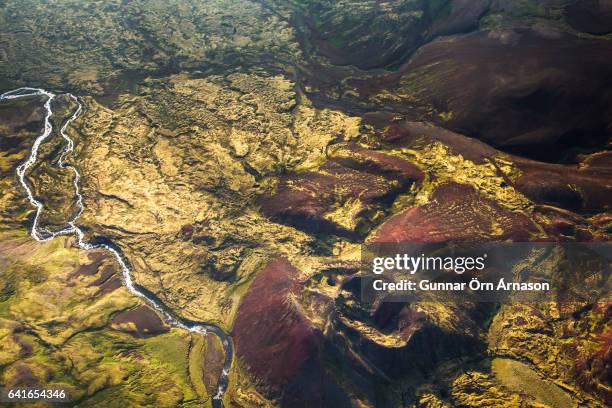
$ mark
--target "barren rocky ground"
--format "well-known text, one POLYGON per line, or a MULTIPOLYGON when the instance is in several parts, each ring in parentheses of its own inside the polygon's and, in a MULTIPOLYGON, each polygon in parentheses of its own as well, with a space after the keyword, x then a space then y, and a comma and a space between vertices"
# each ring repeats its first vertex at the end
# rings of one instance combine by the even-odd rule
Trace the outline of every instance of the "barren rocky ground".
MULTIPOLYGON (((113 242, 128 259, 136 282, 183 319, 216 324, 231 336, 235 353, 223 402, 225 407, 378 407, 609 406, 612 402, 610 371, 612 343, 610 297, 588 302, 503 303, 363 303, 359 292, 361 250, 365 244, 392 242, 498 241, 609 242, 612 229, 612 64, 612 3, 606 0, 370 0, 56 1, 0 1, 0 93, 28 85, 78 96, 85 110, 67 130, 77 147, 67 160, 80 171, 85 210, 77 222, 91 242, 113 242)), ((43 124, 42 97, 0 103, 0 384, 6 386, 49 384, 69 387, 75 406, 211 406, 225 356, 219 338, 169 326, 156 311, 123 288, 118 264, 106 252, 78 250, 71 236, 37 244, 28 235, 34 213, 14 173, 24 160, 43 124)), ((71 173, 56 166, 64 141, 56 129, 74 112, 74 101, 61 96, 53 103, 55 131, 41 148, 41 159, 26 178, 45 207, 39 222, 50 231, 59 231, 78 210, 71 173)))

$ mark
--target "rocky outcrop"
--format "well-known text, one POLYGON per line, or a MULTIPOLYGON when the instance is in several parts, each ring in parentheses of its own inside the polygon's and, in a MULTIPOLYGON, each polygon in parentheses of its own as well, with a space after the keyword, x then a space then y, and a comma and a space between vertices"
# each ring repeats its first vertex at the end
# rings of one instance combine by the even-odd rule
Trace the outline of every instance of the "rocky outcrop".
POLYGON ((612 206, 612 171, 610 165, 610 153, 602 152, 579 157, 579 164, 563 164, 547 163, 503 153, 482 142, 430 124, 406 121, 392 124, 379 134, 380 140, 392 146, 417 146, 424 143, 441 143, 448 147, 450 151, 476 163, 494 162, 499 159, 512 163, 517 172, 516 175, 507 174, 506 182, 535 203, 552 205, 580 213, 590 214, 608 211, 612 206))
POLYGON ((250 372, 259 382, 264 392, 273 397, 280 398, 283 406, 294 407, 320 406, 324 407, 349 406, 343 392, 323 370, 320 356, 323 340, 322 332, 305 315, 299 302, 301 287, 298 279, 299 271, 284 258, 274 258, 258 274, 240 304, 232 332, 237 355, 248 367, 250 372))
MULTIPOLYGON (((607 406, 610 386, 610 305, 583 300, 608 277, 578 268, 565 276, 581 301, 499 305, 466 301, 402 302, 387 297, 363 298, 361 252, 370 243, 418 241, 438 248, 443 241, 515 241, 606 242, 612 234, 610 132, 612 128, 609 0, 434 0, 180 1, 89 2, 75 9, 70 1, 24 8, 17 0, 4 0, 0 9, 0 61, 0 87, 26 84, 73 91, 86 109, 67 129, 76 146, 67 160, 79 169, 85 209, 78 223, 90 240, 120 248, 137 284, 186 321, 210 322, 232 334, 236 355, 230 367, 224 406, 338 407, 459 406, 528 406, 533 404, 607 406)), ((220 339, 166 326, 156 312, 122 289, 121 273, 112 257, 84 257, 70 238, 35 245, 26 237, 33 213, 14 176, 41 127, 40 100, 20 100, 0 105, 0 303, 1 311, 0 380, 9 385, 72 383, 76 400, 92 405, 172 406, 210 403, 229 357, 220 339)), ((73 174, 56 172, 57 155, 66 142, 56 134, 43 145, 39 162, 26 177, 37 197, 58 214, 41 213, 41 226, 60 228, 74 211, 73 174)), ((56 126, 67 119, 67 98, 58 98, 53 120, 56 126)))
POLYGON ((280 184, 274 195, 262 198, 262 211, 273 219, 291 225, 309 232, 334 234, 353 239, 357 238, 369 230, 379 212, 387 208, 398 194, 423 178, 421 170, 409 162, 400 158, 350 145, 334 151, 330 159, 317 170, 288 175, 281 178, 280 184))
POLYGON ((589 41, 561 32, 543 32, 532 29, 515 29, 479 32, 456 38, 439 40, 422 47, 420 51, 403 69, 405 73, 399 80, 398 93, 408 93, 420 103, 433 107, 435 114, 430 118, 446 127, 470 135, 500 148, 530 156, 551 159, 561 158, 565 149, 576 146, 602 147, 610 136, 610 95, 600 90, 609 86, 612 76, 605 56, 612 52, 612 46, 606 41, 589 41), (555 145, 554 152, 547 147, 555 145), (423 71, 423 76, 414 74, 423 71))
POLYGON ((612 207, 612 169, 608 167, 587 164, 573 165, 560 165, 523 160, 518 158, 514 161, 521 174, 514 182, 515 187, 533 201, 537 203, 548 204, 576 212, 590 214, 609 211, 612 207))
POLYGON ((286 259, 274 259, 260 271, 242 301, 238 311, 232 332, 237 356, 245 361, 257 378, 261 378, 273 389, 278 391, 290 381, 308 360, 316 357, 320 346, 321 334, 305 317, 300 311, 294 297, 299 288, 297 278, 298 272, 286 259))
POLYGON ((537 235, 538 231, 534 224, 525 215, 508 211, 504 209, 495 202, 482 196, 471 186, 453 183, 441 184, 435 189, 428 204, 408 209, 390 218, 377 229, 368 240, 372 243, 399 242, 432 242, 505 240, 526 241, 537 235))
POLYGON ((612 381, 610 374, 612 367, 612 333, 604 328, 605 322, 609 322, 612 317, 612 305, 608 304, 596 304, 594 310, 590 313, 591 322, 586 318, 581 319, 579 324, 583 332, 590 332, 592 342, 590 347, 584 347, 584 345, 577 342, 568 347, 570 355, 576 359, 576 363, 574 367, 574 374, 579 384, 587 391, 593 392, 601 397, 608 405, 612 404, 612 393, 608 386, 612 381), (589 324, 593 325, 590 328, 585 326, 589 324), (580 347, 577 353, 576 346, 580 347))
POLYGON ((158 335, 169 331, 168 327, 152 309, 146 306, 139 306, 131 310, 120 313, 113 318, 111 322, 111 327, 117 330, 125 332, 140 338, 158 335))
POLYGON ((487 10, 491 0, 448 0, 433 2, 354 0, 331 1, 327 0, 318 0, 305 5, 305 10, 300 10, 300 18, 305 20, 309 35, 318 52, 334 65, 353 65, 361 69, 368 69, 388 67, 397 67, 426 42, 437 36, 466 32, 476 28, 479 20, 487 10))

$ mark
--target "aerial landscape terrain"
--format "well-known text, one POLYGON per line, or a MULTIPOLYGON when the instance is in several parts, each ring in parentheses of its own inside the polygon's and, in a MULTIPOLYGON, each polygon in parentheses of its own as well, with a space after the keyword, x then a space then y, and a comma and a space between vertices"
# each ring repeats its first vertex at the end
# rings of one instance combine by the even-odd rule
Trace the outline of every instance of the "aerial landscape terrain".
MULTIPOLYGON (((327 408, 582 407, 612 407, 612 304, 609 263, 612 234, 612 0, 0 0, 0 389, 59 387, 69 391, 69 407, 323 407, 327 408), (574 297, 535 302, 412 302, 364 301, 363 248, 388 243, 502 242, 582 244, 601 249, 604 265, 601 269, 561 268, 574 297)), ((530 268, 556 268, 568 262, 561 254, 531 260, 530 268)), ((14 403, 2 399, 0 406, 55 406, 50 402, 14 403)))

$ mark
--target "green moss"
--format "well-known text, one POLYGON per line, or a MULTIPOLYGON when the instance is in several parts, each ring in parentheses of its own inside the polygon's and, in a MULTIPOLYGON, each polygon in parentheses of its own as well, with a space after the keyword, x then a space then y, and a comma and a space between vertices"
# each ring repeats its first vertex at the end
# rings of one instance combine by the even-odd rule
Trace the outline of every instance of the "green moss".
POLYGON ((19 288, 23 286, 37 285, 46 281, 48 274, 45 269, 37 265, 30 265, 17 261, 5 267, 2 271, 2 280, 0 280, 0 303, 6 302, 19 291, 19 288))
POLYGON ((527 365, 518 361, 504 358, 497 358, 492 361, 492 369, 498 379, 509 389, 515 392, 532 396, 539 402, 548 406, 561 408, 565 407, 569 408, 575 406, 571 397, 559 387, 545 380, 527 365))
POLYGON ((183 392, 185 399, 190 400, 200 398, 191 386, 189 376, 189 359, 190 335, 181 330, 174 329, 166 334, 152 337, 146 340, 143 348, 157 363, 152 364, 162 366, 183 392))
POLYGON ((188 359, 189 369, 189 376, 194 389, 199 396, 203 399, 208 399, 208 394, 203 380, 204 358, 206 353, 207 343, 205 336, 193 336, 188 359))

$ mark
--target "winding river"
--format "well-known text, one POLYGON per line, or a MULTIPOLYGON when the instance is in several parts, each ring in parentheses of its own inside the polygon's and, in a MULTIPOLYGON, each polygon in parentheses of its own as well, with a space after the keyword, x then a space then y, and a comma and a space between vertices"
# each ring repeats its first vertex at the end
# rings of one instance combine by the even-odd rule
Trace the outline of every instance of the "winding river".
POLYGON ((222 398, 227 388, 229 379, 229 372, 233 357, 233 347, 231 339, 220 327, 212 324, 191 321, 180 317, 168 307, 155 295, 133 281, 131 266, 119 247, 110 242, 100 243, 93 243, 85 240, 83 231, 76 223, 84 210, 83 196, 80 191, 80 174, 76 167, 65 163, 67 157, 74 149, 74 142, 66 133, 67 128, 82 112, 83 106, 76 96, 69 93, 65 95, 73 100, 77 107, 69 119, 65 121, 60 130, 60 134, 66 142, 66 146, 60 156, 57 163, 60 168, 70 170, 74 173, 73 183, 75 191, 78 211, 67 223, 67 227, 55 232, 39 227, 39 218, 43 208, 43 204, 35 198, 32 190, 26 180, 26 173, 37 161, 39 148, 46 139, 50 137, 53 130, 51 119, 53 114, 52 103, 58 95, 39 88, 22 87, 0 95, 0 101, 31 97, 42 96, 46 98, 44 105, 46 112, 43 132, 35 141, 27 160, 17 167, 17 176, 27 195, 29 201, 36 209, 31 231, 31 235, 36 241, 43 242, 51 240, 58 236, 73 235, 77 238, 77 246, 86 250, 103 249, 109 252, 116 258, 122 273, 122 280, 127 290, 141 299, 156 310, 169 325, 204 335, 211 331, 220 338, 224 348, 225 356, 224 366, 218 380, 217 393, 213 396, 212 405, 216 408, 223 407, 222 398))

